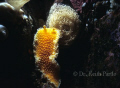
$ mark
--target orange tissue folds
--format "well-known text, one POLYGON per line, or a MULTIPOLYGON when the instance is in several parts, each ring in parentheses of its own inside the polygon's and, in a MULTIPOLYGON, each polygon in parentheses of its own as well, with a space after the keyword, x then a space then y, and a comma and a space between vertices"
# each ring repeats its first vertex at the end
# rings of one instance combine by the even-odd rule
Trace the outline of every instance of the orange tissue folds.
POLYGON ((39 29, 38 30, 34 37, 34 43, 33 41, 34 50, 35 62, 38 67, 43 74, 48 80, 50 84, 56 88, 58 88, 60 84, 59 72, 59 68, 60 68, 58 63, 57 63, 55 59, 57 57, 58 51, 57 49, 58 45, 58 41, 60 37, 60 30, 59 30, 55 28, 46 28, 46 26, 42 26, 44 27, 39 29))

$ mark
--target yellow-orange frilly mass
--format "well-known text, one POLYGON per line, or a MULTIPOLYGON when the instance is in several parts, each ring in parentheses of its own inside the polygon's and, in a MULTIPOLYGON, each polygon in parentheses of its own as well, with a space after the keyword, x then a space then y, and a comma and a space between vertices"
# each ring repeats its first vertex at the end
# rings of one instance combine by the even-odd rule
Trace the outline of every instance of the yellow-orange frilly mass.
POLYGON ((57 56, 58 52, 57 48, 58 46, 58 42, 60 35, 60 31, 58 29, 54 28, 46 28, 46 26, 42 26, 44 27, 39 29, 38 30, 34 37, 34 42, 33 44, 35 49, 34 50, 35 61, 36 65, 40 68, 40 70, 43 74, 55 88, 58 88, 60 84, 59 71, 59 66, 55 59, 57 56))

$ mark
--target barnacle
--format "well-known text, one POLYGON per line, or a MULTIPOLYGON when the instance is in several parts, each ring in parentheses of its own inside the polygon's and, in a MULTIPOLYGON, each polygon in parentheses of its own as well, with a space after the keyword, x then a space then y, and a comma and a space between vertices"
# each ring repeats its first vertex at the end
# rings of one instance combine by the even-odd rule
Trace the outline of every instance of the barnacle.
POLYGON ((78 32, 79 28, 79 22, 80 24, 79 16, 76 11, 69 6, 62 4, 60 4, 54 3, 49 12, 49 16, 48 16, 46 24, 48 28, 54 27, 60 30, 61 30, 61 36, 62 38, 60 40, 60 44, 65 45, 66 45, 70 44, 72 40, 74 40, 78 32))
POLYGON ((55 59, 56 58, 58 53, 57 50, 58 44, 57 44, 59 39, 60 33, 60 32, 58 29, 54 28, 46 28, 44 25, 43 27, 45 28, 42 28, 38 29, 37 33, 35 34, 34 39, 33 45, 35 49, 34 50, 35 58, 35 62, 37 66, 38 66, 45 77, 49 80, 51 84, 53 84, 55 88, 58 88, 60 83, 59 74, 59 66, 55 59))

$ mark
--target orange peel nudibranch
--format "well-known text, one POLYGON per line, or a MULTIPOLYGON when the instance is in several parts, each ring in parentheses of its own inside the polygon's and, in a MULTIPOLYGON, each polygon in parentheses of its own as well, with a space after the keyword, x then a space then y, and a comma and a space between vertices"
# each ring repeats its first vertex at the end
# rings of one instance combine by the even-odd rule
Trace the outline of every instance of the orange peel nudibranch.
POLYGON ((59 70, 60 69, 59 65, 56 61, 55 58, 56 58, 58 54, 58 49, 57 51, 58 45, 58 41, 60 37, 60 30, 59 30, 55 28, 46 28, 46 26, 43 26, 43 28, 38 29, 36 35, 35 33, 33 45, 35 49, 34 50, 35 61, 36 65, 40 68, 40 70, 43 74, 48 80, 50 84, 53 84, 51 85, 55 88, 59 88, 60 83, 59 70))

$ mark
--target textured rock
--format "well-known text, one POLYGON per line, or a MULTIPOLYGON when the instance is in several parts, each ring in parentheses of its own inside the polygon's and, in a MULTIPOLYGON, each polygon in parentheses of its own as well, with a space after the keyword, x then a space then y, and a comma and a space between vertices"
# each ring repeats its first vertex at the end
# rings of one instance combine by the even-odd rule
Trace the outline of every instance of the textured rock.
MULTIPOLYGON (((112 88, 118 88, 117 85, 119 84, 120 80, 117 78, 120 77, 120 63, 119 65, 120 59, 120 48, 119 44, 120 40, 119 41, 120 37, 120 31, 119 33, 120 27, 120 13, 118 9, 117 11, 113 12, 112 13, 101 18, 96 29, 91 38, 91 54, 90 52, 88 60, 89 66, 88 64, 88 69, 94 71, 92 72, 100 71, 102 74, 104 70, 106 73, 113 72, 117 75, 113 76, 103 76, 103 74, 100 76, 102 76, 101 79, 97 79, 94 77, 89 78, 94 81, 90 81, 93 82, 95 87, 92 88, 99 88, 101 84, 105 87, 112 88), (106 82, 111 83, 109 84, 105 84, 106 82), (103 83, 99 83, 100 80, 103 83)), ((89 84, 90 85, 92 86, 93 85, 89 84)))

